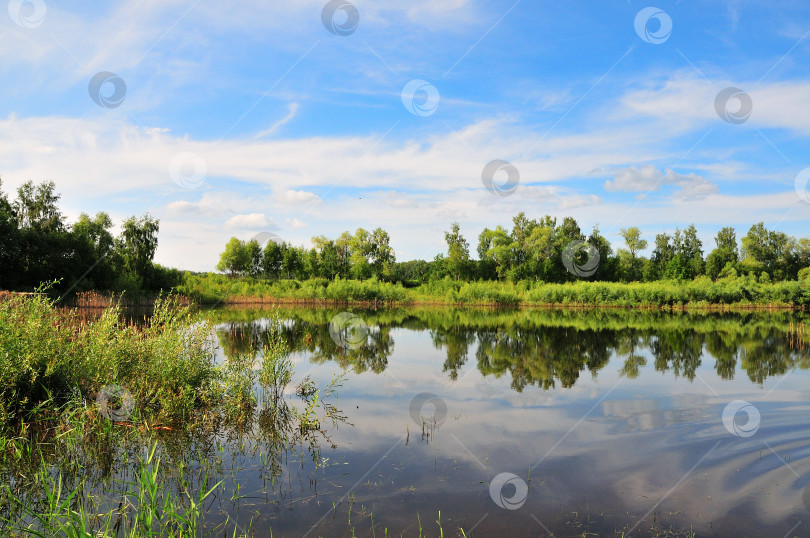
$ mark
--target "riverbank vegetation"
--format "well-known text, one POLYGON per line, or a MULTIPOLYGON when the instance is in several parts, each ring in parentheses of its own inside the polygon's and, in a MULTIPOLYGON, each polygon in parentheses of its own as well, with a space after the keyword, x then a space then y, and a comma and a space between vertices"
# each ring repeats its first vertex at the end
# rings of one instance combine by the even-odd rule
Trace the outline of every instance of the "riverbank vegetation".
POLYGON ((210 494, 221 494, 223 470, 200 464, 200 452, 214 454, 223 438, 240 438, 266 450, 267 472, 279 471, 288 453, 310 453, 313 462, 319 462, 319 443, 328 442, 328 429, 346 419, 329 400, 343 381, 338 376, 322 389, 306 377, 296 390, 300 404, 281 397, 293 377, 293 366, 275 323, 265 328, 264 346, 217 359, 212 325, 170 298, 158 301, 148 319, 137 324, 127 323, 116 305, 90 321, 73 311, 58 308, 45 294, 29 296, 12 296, 0 301, 0 484, 0 531, 5 535, 127 535, 197 535, 203 521, 202 503, 210 494))
POLYGON ((649 244, 636 226, 620 230, 625 246, 614 251, 596 227, 586 237, 573 217, 565 217, 561 223, 551 216, 531 220, 522 212, 514 217, 511 232, 500 226, 482 231, 478 238, 478 259, 471 259, 469 244, 455 222, 445 234, 447 250, 430 261, 418 260, 397 263, 385 230, 345 232, 336 239, 315 236, 312 249, 297 247, 271 236, 262 247, 257 238, 246 242, 231 237, 217 267, 229 276, 187 274, 177 289, 201 302, 300 301, 351 301, 384 303, 573 305, 659 307, 730 305, 741 307, 805 307, 810 299, 810 240, 767 229, 761 222, 752 226, 738 245, 735 229, 726 226, 715 235, 716 247, 704 257, 703 245, 694 226, 656 235, 650 258, 639 255, 649 244))
POLYGON ((412 287, 371 279, 364 281, 316 278, 303 281, 285 280, 276 281, 247 277, 234 279, 223 275, 187 275, 177 290, 197 302, 211 304, 236 304, 289 302, 310 303, 329 303, 352 302, 382 305, 401 304, 536 306, 557 305, 680 309, 685 308, 734 308, 738 309, 807 307, 810 303, 810 281, 805 273, 801 281, 763 282, 752 276, 729 276, 713 281, 705 276, 689 281, 671 280, 627 283, 582 281, 565 283, 523 282, 464 282, 447 278, 412 287))
MULTIPOLYGON (((532 384, 545 390, 560 386, 566 388, 573 386, 585 370, 596 378, 613 357, 623 357, 621 375, 634 379, 648 360, 658 372, 672 371, 676 376, 694 380, 702 363, 712 364, 719 378, 732 381, 740 367, 752 382, 760 384, 772 376, 781 375, 794 369, 810 369, 810 326, 807 314, 789 311, 727 313, 704 311, 674 313, 623 309, 587 309, 553 308, 544 309, 419 307, 380 309, 352 309, 367 327, 367 338, 359 345, 348 351, 336 344, 327 327, 340 308, 276 307, 271 311, 288 320, 282 332, 287 347, 297 353, 305 353, 316 363, 335 362, 343 368, 358 372, 384 373, 396 345, 394 334, 400 329, 430 333, 433 346, 445 354, 442 370, 453 381, 470 361, 483 376, 512 377, 512 388, 520 392, 532 384)), ((219 343, 228 355, 242 353, 264 340, 262 320, 268 315, 268 309, 235 306, 207 312, 212 321, 229 324, 228 330, 218 332, 219 343)))
POLYGON ((97 290, 135 295, 169 289, 180 281, 182 271, 165 268, 152 262, 158 242, 159 221, 147 215, 139 217, 133 216, 121 222, 121 232, 117 237, 112 234, 113 222, 107 213, 99 212, 93 218, 83 212, 75 223, 68 224, 58 205, 60 198, 52 181, 35 185, 30 181, 19 187, 16 199, 11 200, 3 191, 0 181, 0 289, 33 292, 46 282, 54 283, 47 291, 55 297, 91 290, 97 290))
POLYGON ((112 298, 132 304, 152 301, 161 290, 172 290, 201 303, 283 301, 324 302, 366 302, 378 304, 580 305, 654 308, 707 307, 806 307, 810 296, 810 238, 795 238, 757 223, 738 241, 735 229, 725 226, 714 236, 715 247, 707 252, 694 225, 646 240, 636 226, 620 230, 624 245, 615 250, 595 226, 587 236, 574 218, 545 216, 533 219, 522 212, 512 218, 511 230, 501 226, 480 231, 475 259, 471 256, 469 243, 454 222, 444 234, 446 250, 430 260, 397 261, 388 233, 381 228, 343 233, 336 238, 312 237, 312 248, 294 245, 266 232, 246 241, 233 237, 227 243, 216 268, 223 274, 199 273, 163 268, 153 262, 160 223, 148 215, 126 219, 117 238, 111 234, 112 220, 103 212, 92 218, 84 213, 70 226, 58 208, 59 198, 52 182, 35 185, 29 182, 19 187, 15 201, 0 192, 0 288, 31 292, 49 281, 48 293, 76 306, 105 306, 112 298), (649 258, 641 254, 649 247, 653 247, 649 258))

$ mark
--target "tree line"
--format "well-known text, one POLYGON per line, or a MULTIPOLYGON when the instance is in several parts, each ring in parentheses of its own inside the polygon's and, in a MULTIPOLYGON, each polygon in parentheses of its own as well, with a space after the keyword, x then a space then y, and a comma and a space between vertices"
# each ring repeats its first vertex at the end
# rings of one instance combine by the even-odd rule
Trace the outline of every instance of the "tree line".
POLYGON ((713 248, 707 252, 694 225, 668 233, 658 233, 650 244, 636 226, 619 230, 624 243, 615 250, 596 226, 586 235, 573 217, 565 217, 560 221, 550 215, 533 220, 521 212, 513 217, 511 230, 498 225, 495 229, 484 228, 478 236, 477 259, 471 257, 469 242, 461 233, 459 223, 452 223, 444 234, 447 250, 429 261, 417 260, 397 262, 387 233, 379 227, 371 233, 360 227, 354 233, 344 232, 334 240, 321 236, 312 238, 313 247, 309 249, 278 240, 269 241, 262 246, 257 239, 244 241, 232 236, 221 255, 217 269, 233 276, 250 276, 270 279, 347 278, 364 279, 371 278, 414 285, 446 278, 469 281, 519 281, 526 280, 558 283, 583 279, 618 282, 670 280, 690 280, 703 275, 713 279, 750 274, 761 282, 797 279, 800 270, 810 267, 810 239, 793 237, 781 232, 767 229, 762 222, 752 225, 739 242, 734 227, 724 227, 715 235, 713 248), (583 266, 590 261, 593 269, 586 275, 571 270, 571 264, 583 266), (640 255, 650 246, 654 247, 649 258, 640 255), (566 266, 566 255, 571 263, 566 266))
POLYGON ((75 223, 68 224, 59 207, 60 196, 51 181, 38 184, 29 181, 18 187, 16 199, 11 199, 3 192, 0 180, 0 289, 31 291, 38 289, 42 283, 54 282, 52 290, 58 293, 98 290, 117 292, 168 289, 178 284, 182 276, 180 271, 164 268, 152 262, 158 242, 159 221, 146 214, 140 217, 132 216, 123 222, 118 236, 112 235, 113 222, 107 213, 99 212, 93 218, 83 212, 75 223))

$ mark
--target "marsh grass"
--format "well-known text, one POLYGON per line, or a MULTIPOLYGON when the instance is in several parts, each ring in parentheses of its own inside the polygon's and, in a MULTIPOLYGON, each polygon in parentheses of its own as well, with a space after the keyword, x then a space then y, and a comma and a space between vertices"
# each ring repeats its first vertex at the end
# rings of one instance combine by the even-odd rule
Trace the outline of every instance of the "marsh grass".
MULTIPOLYGON (((285 397, 295 371, 277 319, 273 320, 262 339, 264 346, 230 354, 218 365, 212 324, 168 296, 158 301, 146 323, 127 323, 119 305, 112 306, 90 321, 73 310, 59 309, 46 295, 7 297, 0 305, 0 484, 0 533, 16 535, 51 536, 200 536, 207 508, 203 505, 210 496, 226 496, 222 479, 211 485, 209 470, 223 439, 237 447, 251 446, 263 451, 269 477, 278 477, 290 452, 309 453, 313 462, 320 462, 320 443, 330 440, 324 423, 338 424, 346 418, 328 399, 335 398, 344 377, 336 376, 324 389, 307 380, 299 405, 285 397), (101 406, 99 395, 110 397, 101 406)), ((219 533, 228 524, 220 520, 219 533)))
POLYGON ((272 281, 255 278, 230 278, 216 274, 198 275, 187 274, 177 291, 200 303, 248 304, 253 303, 359 303, 377 305, 437 304, 460 305, 536 306, 540 305, 591 306, 658 309, 763 308, 790 308, 810 306, 810 281, 761 282, 749 276, 729 277, 713 281, 707 277, 699 277, 691 281, 668 280, 630 283, 578 281, 559 284, 527 281, 517 283, 493 281, 467 282, 447 278, 428 282, 416 287, 406 287, 373 279, 361 281, 336 279, 332 281, 320 278, 303 281, 286 280, 272 281))

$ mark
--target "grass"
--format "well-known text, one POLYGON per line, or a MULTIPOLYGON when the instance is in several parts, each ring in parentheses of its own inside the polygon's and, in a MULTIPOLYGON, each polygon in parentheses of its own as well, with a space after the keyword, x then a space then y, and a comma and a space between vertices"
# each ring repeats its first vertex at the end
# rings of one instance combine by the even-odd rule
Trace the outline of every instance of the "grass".
POLYGON ((346 419, 331 402, 344 379, 338 375, 320 389, 308 376, 297 389, 301 405, 292 405, 282 395, 293 377, 293 365, 277 323, 267 327, 262 346, 228 356, 221 364, 217 364, 212 325, 171 298, 160 299, 146 323, 126 323, 118 306, 110 307, 90 322, 73 310, 60 310, 46 295, 10 296, 0 303, 0 484, 0 530, 3 534, 43 536, 199 536, 207 513, 202 503, 211 495, 224 496, 222 480, 210 486, 211 455, 225 438, 248 440, 268 451, 265 460, 270 477, 279 474, 289 453, 309 454, 313 462, 319 462, 320 443, 329 441, 328 428, 346 419))
POLYGON ((668 309, 755 308, 796 308, 810 305, 810 281, 759 282, 751 277, 731 277, 713 281, 706 277, 700 277, 692 281, 664 281, 625 283, 580 281, 561 284, 534 282, 465 282, 448 279, 433 281, 411 288, 372 279, 363 281, 337 279, 333 281, 320 278, 303 281, 285 280, 273 282, 256 278, 231 278, 217 274, 198 275, 186 274, 184 283, 175 290, 199 303, 207 304, 220 303, 236 304, 243 303, 354 303, 392 305, 437 304, 457 305, 540 306, 558 305, 571 306, 627 307, 668 309))

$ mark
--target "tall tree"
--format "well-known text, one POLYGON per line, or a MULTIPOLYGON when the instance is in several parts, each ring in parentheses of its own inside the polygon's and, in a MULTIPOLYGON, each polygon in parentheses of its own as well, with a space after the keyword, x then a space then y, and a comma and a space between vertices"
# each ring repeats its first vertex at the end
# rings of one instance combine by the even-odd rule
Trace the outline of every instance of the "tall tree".
POLYGON ((449 232, 445 232, 445 238, 448 248, 448 255, 446 262, 450 273, 457 280, 466 275, 466 271, 469 258, 469 246, 466 240, 460 232, 460 228, 459 223, 455 222, 451 224, 451 228, 449 232))
POLYGON ((7 288, 12 289, 19 281, 21 274, 19 266, 20 250, 20 239, 17 227, 17 220, 12 206, 2 188, 2 180, 0 180, 0 289, 7 288))
POLYGON ((637 259, 637 253, 647 248, 648 244, 646 240, 641 238, 640 230, 636 227, 624 228, 620 230, 620 235, 624 240, 630 255, 630 261, 627 275, 629 280, 636 280, 640 277, 639 273, 637 259))
POLYGON ((760 222, 752 226, 742 240, 742 268, 747 272, 760 273, 765 270, 771 276, 780 279, 787 277, 789 261, 793 244, 790 237, 781 232, 771 231, 765 228, 764 223, 760 222))
POLYGON ((235 237, 231 237, 220 256, 220 260, 217 266, 218 271, 229 272, 232 277, 240 274, 244 274, 248 269, 250 264, 250 258, 246 248, 245 242, 235 237))
POLYGON ((139 218, 131 217, 122 223, 122 231, 117 241, 117 248, 122 258, 126 269, 141 277, 145 277, 150 269, 158 243, 159 221, 146 214, 139 218))
POLYGON ((667 267, 675 254, 674 247, 671 243, 671 238, 667 233, 656 234, 655 243, 655 247, 651 255, 649 269, 646 279, 650 281, 657 280, 665 277, 667 267))
POLYGON ((283 263, 283 256, 282 249, 279 243, 269 240, 265 246, 262 256, 262 273, 264 277, 273 280, 281 278, 283 263))
POLYGON ((59 210, 58 205, 61 196, 55 192, 55 184, 51 181, 42 183, 35 187, 31 180, 18 187, 18 197, 14 207, 20 228, 30 228, 40 232, 55 232, 64 228, 64 218, 59 210))
POLYGON ((723 227, 717 234, 715 238, 716 248, 711 251, 707 257, 705 270, 708 277, 716 279, 727 266, 734 267, 739 260, 738 249, 735 230, 731 227, 723 227))

